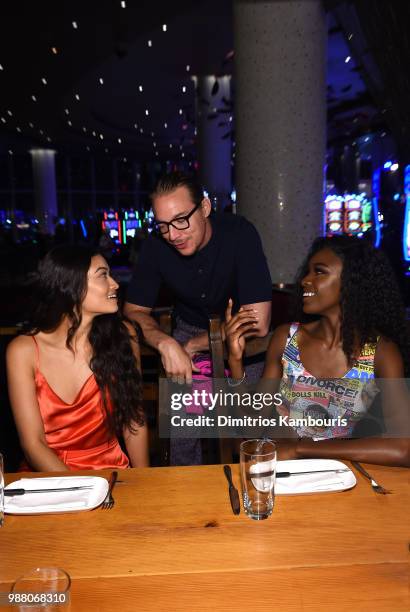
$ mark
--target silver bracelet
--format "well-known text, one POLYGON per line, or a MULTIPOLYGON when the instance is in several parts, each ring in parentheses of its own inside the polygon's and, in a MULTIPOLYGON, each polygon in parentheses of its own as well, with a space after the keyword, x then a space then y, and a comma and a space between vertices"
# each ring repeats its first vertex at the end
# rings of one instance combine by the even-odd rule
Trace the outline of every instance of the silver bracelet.
POLYGON ((244 369, 244 372, 241 378, 242 379, 237 380, 227 377, 227 381, 229 386, 232 387, 236 387, 240 385, 245 382, 246 378, 246 373, 244 369))

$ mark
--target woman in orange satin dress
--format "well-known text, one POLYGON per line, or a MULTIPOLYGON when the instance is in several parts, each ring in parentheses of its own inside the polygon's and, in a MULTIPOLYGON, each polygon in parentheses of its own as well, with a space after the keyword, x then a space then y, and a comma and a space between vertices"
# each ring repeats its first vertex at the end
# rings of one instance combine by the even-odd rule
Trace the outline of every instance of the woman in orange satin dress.
POLYGON ((29 467, 37 471, 53 471, 134 467, 148 465, 147 429, 143 415, 139 350, 136 332, 131 324, 122 320, 118 313, 117 293, 118 285, 110 275, 108 264, 100 254, 85 246, 61 246, 50 251, 41 263, 32 286, 34 305, 28 332, 14 339, 7 349, 7 368, 10 400, 21 444, 29 467), (121 448, 117 437, 123 437, 127 454, 121 448))

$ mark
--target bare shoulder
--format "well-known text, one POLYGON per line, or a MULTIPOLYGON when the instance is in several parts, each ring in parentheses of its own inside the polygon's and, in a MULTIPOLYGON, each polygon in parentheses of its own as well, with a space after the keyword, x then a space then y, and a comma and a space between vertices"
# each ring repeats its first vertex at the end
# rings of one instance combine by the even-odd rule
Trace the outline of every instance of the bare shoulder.
POLYGON ((282 355, 283 351, 285 347, 291 324, 289 323, 278 325, 273 332, 269 346, 269 351, 270 355, 282 355))
POLYGON ((6 354, 7 363, 12 364, 21 365, 25 364, 34 366, 36 357, 35 344, 32 337, 24 335, 20 335, 15 338, 8 344, 6 354))
POLYGON ((23 335, 19 335, 10 342, 7 347, 7 355, 11 355, 13 356, 17 355, 24 356, 35 355, 35 345, 31 336, 23 335))
POLYGON ((404 377, 404 367, 403 358, 397 344, 384 336, 381 336, 377 344, 375 355, 375 368, 377 376, 382 378, 395 377, 404 377))

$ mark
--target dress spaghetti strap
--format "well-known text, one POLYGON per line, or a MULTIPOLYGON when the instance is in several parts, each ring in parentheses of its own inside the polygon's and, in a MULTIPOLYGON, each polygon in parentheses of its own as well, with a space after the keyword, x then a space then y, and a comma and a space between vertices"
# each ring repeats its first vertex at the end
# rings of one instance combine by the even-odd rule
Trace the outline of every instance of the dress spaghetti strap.
POLYGON ((37 342, 35 338, 35 336, 31 336, 31 337, 34 342, 36 350, 36 370, 39 371, 40 369, 40 358, 39 347, 37 342))

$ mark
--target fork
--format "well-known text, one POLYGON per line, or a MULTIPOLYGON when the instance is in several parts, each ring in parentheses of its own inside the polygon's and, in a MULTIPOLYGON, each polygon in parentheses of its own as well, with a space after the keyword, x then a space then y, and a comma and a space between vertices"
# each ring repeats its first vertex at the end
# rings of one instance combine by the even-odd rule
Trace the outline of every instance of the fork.
POLYGON ((352 460, 352 465, 368 480, 369 480, 373 489, 376 493, 382 494, 384 495, 392 493, 391 491, 387 490, 382 486, 377 483, 373 478, 363 467, 359 462, 353 461, 352 460))
POLYGON ((112 491, 114 487, 117 480, 118 475, 118 471, 113 471, 110 476, 108 492, 101 505, 101 509, 111 509, 114 507, 115 501, 112 494, 112 491))

